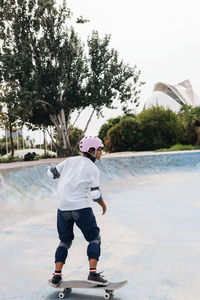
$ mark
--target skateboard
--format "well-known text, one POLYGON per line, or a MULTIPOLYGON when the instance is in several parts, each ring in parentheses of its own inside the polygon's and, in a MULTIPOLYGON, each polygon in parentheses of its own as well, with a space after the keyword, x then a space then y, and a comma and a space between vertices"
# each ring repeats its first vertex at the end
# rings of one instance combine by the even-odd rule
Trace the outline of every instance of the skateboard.
MULTIPOLYGON (((55 288, 63 289, 63 291, 61 292, 59 292, 59 298, 63 299, 64 298, 66 294, 70 294, 73 288, 78 288, 83 289, 81 288, 92 289, 101 289, 105 291, 104 299, 110 299, 114 296, 113 292, 118 289, 124 286, 128 283, 128 281, 116 282, 117 283, 111 282, 109 282, 109 284, 105 286, 97 285, 96 285, 92 283, 88 283, 87 281, 77 280, 73 280, 71 281, 62 281, 59 285, 55 287, 53 286, 55 288)), ((51 286, 50 282, 49 280, 49 283, 51 286)))

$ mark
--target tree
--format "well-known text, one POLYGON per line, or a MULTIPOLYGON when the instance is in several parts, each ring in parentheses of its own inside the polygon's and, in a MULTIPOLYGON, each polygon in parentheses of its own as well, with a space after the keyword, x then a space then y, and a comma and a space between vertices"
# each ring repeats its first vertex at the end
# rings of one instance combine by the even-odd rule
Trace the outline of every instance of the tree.
POLYGON ((121 118, 120 122, 119 122, 113 126, 108 130, 107 135, 105 141, 105 150, 109 152, 127 151, 131 151, 140 150, 139 145, 140 147, 140 141, 142 137, 142 133, 139 126, 139 123, 136 116, 126 116, 121 118))
POLYGON ((15 95, 15 91, 11 90, 13 89, 7 86, 1 85, 0 86, 1 91, 0 94, 0 127, 7 130, 8 131, 10 135, 11 149, 11 155, 14 156, 14 149, 13 132, 15 132, 16 131, 18 126, 21 125, 19 120, 18 111, 16 107, 15 95))
POLYGON ((186 137, 190 144, 196 143, 196 145, 200 145, 200 106, 193 107, 188 105, 183 105, 180 110, 179 113, 180 118, 182 122, 184 129, 184 137, 186 137))
MULTIPOLYGON (((110 36, 106 35, 102 40, 95 30, 88 40, 88 49, 85 48, 72 27, 69 28, 70 12, 65 2, 57 9, 54 0, 43 1, 39 0, 6 0, 1 2, 0 13, 0 28, 2 45, 0 55, 0 76, 5 82, 15 84, 18 104, 21 110, 20 116, 23 121, 32 123, 38 126, 54 125, 57 133, 61 150, 63 155, 70 155, 74 153, 80 140, 86 131, 94 113, 101 114, 103 107, 113 108, 113 101, 117 98, 126 110, 128 102, 138 104, 140 89, 143 82, 139 81, 140 73, 135 66, 132 68, 119 59, 118 51, 110 48, 110 36), (86 107, 90 107, 92 111, 83 131, 79 137, 75 146, 71 145, 69 137, 72 126, 71 121, 71 115, 74 111, 78 111, 78 116, 86 107)), ((81 23, 88 21, 81 18, 81 23)))
POLYGON ((153 106, 143 110, 138 116, 138 120, 140 124, 140 127, 143 133, 143 140, 141 140, 141 145, 144 150, 153 150, 161 148, 167 148, 175 144, 179 141, 182 130, 181 124, 176 113, 169 109, 165 109, 164 107, 160 106, 153 106))
POLYGON ((107 122, 102 125, 99 131, 98 136, 104 143, 104 141, 105 140, 108 130, 116 124, 120 122, 121 118, 120 116, 117 117, 108 119, 107 122))

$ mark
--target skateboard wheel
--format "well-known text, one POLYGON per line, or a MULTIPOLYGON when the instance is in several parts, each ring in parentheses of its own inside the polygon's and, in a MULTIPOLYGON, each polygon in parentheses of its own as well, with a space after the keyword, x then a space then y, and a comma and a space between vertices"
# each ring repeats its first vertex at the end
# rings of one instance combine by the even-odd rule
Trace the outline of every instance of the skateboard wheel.
POLYGON ((60 292, 59 294, 59 298, 63 299, 65 297, 65 293, 64 292, 60 292))
POLYGON ((66 288, 65 291, 65 293, 69 293, 67 294, 71 293, 72 289, 70 288, 66 288))
POLYGON ((108 293, 106 293, 104 297, 106 299, 110 299, 110 294, 108 293))

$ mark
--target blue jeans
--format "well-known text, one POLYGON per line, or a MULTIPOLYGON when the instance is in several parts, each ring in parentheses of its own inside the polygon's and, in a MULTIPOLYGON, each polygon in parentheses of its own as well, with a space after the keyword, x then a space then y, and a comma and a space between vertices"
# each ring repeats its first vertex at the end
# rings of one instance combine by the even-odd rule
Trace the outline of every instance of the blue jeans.
POLYGON ((62 211, 58 209, 57 216, 57 226, 60 242, 60 243, 56 251, 55 258, 55 262, 61 262, 65 263, 68 254, 68 250, 70 247, 74 238, 73 227, 75 223, 83 233, 84 237, 89 243, 87 250, 88 259, 99 259, 100 253, 100 230, 97 225, 95 216, 91 208, 84 208, 84 209, 69 211, 62 211))

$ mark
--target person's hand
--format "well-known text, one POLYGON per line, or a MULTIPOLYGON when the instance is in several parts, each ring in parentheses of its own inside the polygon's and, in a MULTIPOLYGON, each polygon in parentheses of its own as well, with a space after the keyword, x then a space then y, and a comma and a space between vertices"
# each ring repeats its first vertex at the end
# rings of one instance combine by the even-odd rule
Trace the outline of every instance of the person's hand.
POLYGON ((103 216, 106 212, 107 208, 105 202, 102 206, 102 212, 103 210, 102 214, 103 216))
POLYGON ((99 202, 98 200, 98 204, 101 205, 103 213, 102 214, 103 216, 106 212, 107 208, 105 203, 102 198, 99 202))

